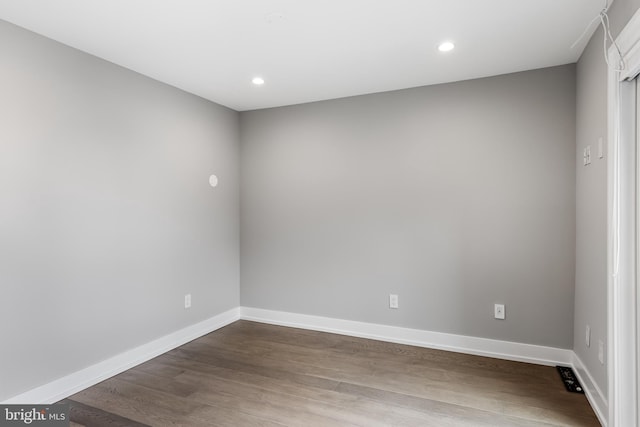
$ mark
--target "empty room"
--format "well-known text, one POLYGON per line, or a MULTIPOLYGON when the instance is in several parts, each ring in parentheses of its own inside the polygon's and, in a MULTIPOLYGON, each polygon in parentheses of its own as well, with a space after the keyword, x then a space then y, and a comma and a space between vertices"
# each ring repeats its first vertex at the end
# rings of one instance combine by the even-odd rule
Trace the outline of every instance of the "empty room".
POLYGON ((590 426, 629 427, 639 426, 640 323, 638 281, 638 129, 640 106, 640 0, 455 0, 305 1, 283 0, 0 0, 0 426, 590 426))

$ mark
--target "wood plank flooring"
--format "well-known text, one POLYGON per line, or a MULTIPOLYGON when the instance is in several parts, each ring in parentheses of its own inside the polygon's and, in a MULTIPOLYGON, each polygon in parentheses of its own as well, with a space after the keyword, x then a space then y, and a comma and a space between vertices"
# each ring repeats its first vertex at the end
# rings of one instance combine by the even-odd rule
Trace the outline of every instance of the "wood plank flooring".
POLYGON ((76 427, 211 426, 439 426, 600 426, 584 395, 566 392, 555 368, 454 353, 244 321, 238 321, 74 395, 63 402, 71 404, 71 425, 76 427))

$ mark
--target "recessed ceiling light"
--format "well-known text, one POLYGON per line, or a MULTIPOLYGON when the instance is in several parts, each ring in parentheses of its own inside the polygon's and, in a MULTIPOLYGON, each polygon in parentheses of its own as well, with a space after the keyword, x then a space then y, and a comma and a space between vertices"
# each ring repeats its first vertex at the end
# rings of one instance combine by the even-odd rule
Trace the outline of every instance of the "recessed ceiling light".
POLYGON ((255 77, 252 79, 252 83, 257 86, 260 86, 264 84, 265 82, 263 78, 259 77, 255 77))
POLYGON ((441 52, 448 52, 454 49, 455 47, 455 45, 451 42, 443 42, 438 46, 438 50, 441 52))

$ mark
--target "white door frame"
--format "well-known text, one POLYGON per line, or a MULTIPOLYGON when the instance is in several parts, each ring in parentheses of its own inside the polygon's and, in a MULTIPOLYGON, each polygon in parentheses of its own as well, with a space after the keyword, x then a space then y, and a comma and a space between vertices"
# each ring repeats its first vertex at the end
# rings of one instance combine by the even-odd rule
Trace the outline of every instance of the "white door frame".
MULTIPOLYGON (((624 71, 619 72, 608 67, 608 138, 609 142, 608 159, 608 277, 607 281, 608 293, 608 404, 609 408, 608 427, 638 426, 638 357, 639 347, 637 331, 638 324, 637 267, 636 242, 638 238, 636 228, 638 217, 636 212, 637 156, 636 151, 637 141, 636 130, 640 125, 637 115, 636 84, 635 78, 640 74, 640 9, 631 19, 616 40, 625 61, 624 71)), ((608 53, 609 63, 613 66, 618 65, 620 60, 616 49, 612 46, 608 53)))

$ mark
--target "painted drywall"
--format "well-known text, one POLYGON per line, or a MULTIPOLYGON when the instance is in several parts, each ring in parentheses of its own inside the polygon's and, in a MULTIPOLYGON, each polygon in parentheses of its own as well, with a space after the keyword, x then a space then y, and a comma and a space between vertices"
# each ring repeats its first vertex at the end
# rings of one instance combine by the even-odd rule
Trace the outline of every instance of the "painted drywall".
POLYGON ((0 272, 2 307, 0 311, 0 396, 2 400, 238 306, 239 302, 239 238, 238 113, 0 21, 0 272), (182 300, 187 293, 192 293, 192 308, 185 311, 182 300), (209 174, 217 174, 220 184, 214 189, 208 185, 209 174))
POLYGON ((245 306, 564 348, 573 347, 573 313, 575 261, 575 65, 569 65, 489 78, 294 106, 241 113, 241 304, 245 306), (506 321, 493 319, 493 303, 506 303, 506 321), (388 294, 399 294, 399 310, 388 309, 388 294))
MULTIPOLYGON (((598 343, 600 339, 605 345, 605 356, 607 339, 607 158, 599 159, 597 155, 598 140, 603 137, 605 154, 607 149, 607 70, 602 46, 603 35, 602 30, 598 28, 577 63, 576 160, 576 267, 574 350, 604 395, 607 396, 607 365, 599 363, 598 354, 598 343), (583 166, 583 148, 591 145, 592 165, 583 166), (586 328, 588 324, 591 329, 591 346, 586 346, 586 328)), ((609 11, 612 33, 616 36, 640 6, 640 0, 616 0, 609 11)))

